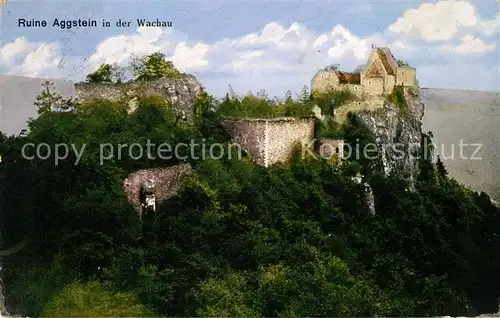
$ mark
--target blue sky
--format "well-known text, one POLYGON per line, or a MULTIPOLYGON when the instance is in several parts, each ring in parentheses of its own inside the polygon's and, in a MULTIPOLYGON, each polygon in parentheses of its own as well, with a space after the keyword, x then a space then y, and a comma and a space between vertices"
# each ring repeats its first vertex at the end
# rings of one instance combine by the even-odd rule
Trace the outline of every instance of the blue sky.
POLYGON ((131 56, 161 51, 165 53, 180 70, 196 75, 209 92, 218 95, 224 94, 230 84, 237 93, 266 89, 270 94, 282 96, 287 89, 298 92, 304 84, 308 84, 316 71, 328 64, 340 64, 341 69, 350 71, 367 59, 372 44, 389 46, 396 57, 407 61, 416 68, 420 85, 426 87, 498 90, 500 82, 499 41, 500 20, 498 14, 498 2, 493 1, 345 1, 168 1, 70 1, 9 1, 2 7, 0 55, 0 73, 36 77, 66 78, 80 81, 101 63, 118 63, 125 65, 131 56), (54 18, 62 20, 84 19, 107 20, 111 22, 111 28, 78 28, 67 30, 50 27, 54 18), (137 28, 137 18, 172 21, 173 28, 137 28), (18 28, 18 18, 46 20, 49 26, 45 28, 18 28), (114 25, 118 19, 131 21, 131 27, 119 28, 114 25))

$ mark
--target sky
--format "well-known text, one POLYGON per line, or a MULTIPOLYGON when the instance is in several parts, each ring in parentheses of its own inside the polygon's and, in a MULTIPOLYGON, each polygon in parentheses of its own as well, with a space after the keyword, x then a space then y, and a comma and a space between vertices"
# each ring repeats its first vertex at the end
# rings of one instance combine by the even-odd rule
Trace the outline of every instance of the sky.
POLYGON ((195 75, 210 94, 222 96, 231 88, 237 93, 256 92, 263 88, 272 96, 283 96, 287 90, 298 93, 304 85, 309 85, 312 77, 318 70, 330 64, 339 64, 341 70, 350 71, 365 63, 372 49, 372 45, 389 47, 396 58, 404 60, 417 69, 417 77, 421 87, 466 89, 498 91, 500 86, 499 33, 500 29, 499 2, 494 0, 484 1, 311 1, 189 1, 74 1, 8 1, 2 7, 0 23, 0 73, 22 76, 66 79, 79 81, 103 63, 118 63, 125 66, 132 56, 161 52, 181 71, 195 75), (100 27, 80 27, 65 29, 51 26, 55 20, 95 19, 100 27), (136 19, 172 21, 173 27, 138 27, 136 19), (19 19, 47 20, 47 28, 19 27, 19 19), (119 27, 115 24, 119 19, 131 22, 129 27, 119 27), (111 27, 101 27, 102 20, 110 21, 111 27))

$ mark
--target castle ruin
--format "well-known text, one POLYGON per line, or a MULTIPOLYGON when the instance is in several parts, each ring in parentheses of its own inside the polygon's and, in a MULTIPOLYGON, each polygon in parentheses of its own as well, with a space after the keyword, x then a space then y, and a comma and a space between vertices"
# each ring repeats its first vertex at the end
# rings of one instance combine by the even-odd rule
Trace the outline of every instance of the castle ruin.
POLYGON ((254 162, 265 167, 268 167, 273 164, 286 161, 290 158, 296 145, 307 144, 314 138, 314 119, 310 118, 300 119, 288 117, 271 119, 255 119, 225 120, 222 122, 224 127, 234 141, 243 147, 251 155, 254 162))
POLYGON ((368 98, 391 94, 396 86, 413 87, 417 87, 416 73, 416 69, 398 62, 387 47, 375 47, 372 52, 365 66, 358 72, 342 72, 338 70, 330 70, 324 69, 317 72, 313 77, 311 83, 311 92, 324 92, 330 90, 342 90, 346 89, 352 92, 355 96, 368 98))
POLYGON ((123 83, 88 83, 84 82, 75 84, 75 88, 77 99, 82 102, 88 102, 94 100, 125 101, 129 107, 129 112, 133 112, 136 107, 137 97, 163 96, 176 111, 179 117, 188 122, 194 121, 194 106, 200 93, 202 92, 202 86, 193 75, 185 75, 180 78, 161 78, 145 82, 135 81, 123 83))

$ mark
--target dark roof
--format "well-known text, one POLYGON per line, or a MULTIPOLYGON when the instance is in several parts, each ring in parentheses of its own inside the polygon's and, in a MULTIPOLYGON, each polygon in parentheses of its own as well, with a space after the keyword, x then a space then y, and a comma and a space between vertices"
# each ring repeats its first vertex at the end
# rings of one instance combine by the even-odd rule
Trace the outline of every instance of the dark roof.
POLYGON ((336 72, 339 78, 339 81, 342 83, 356 84, 360 84, 361 80, 361 78, 360 73, 356 73, 342 72, 338 71, 336 72))
POLYGON ((386 71, 389 75, 395 75, 395 68, 393 67, 392 60, 394 59, 389 49, 385 48, 377 48, 377 54, 378 54, 383 65, 386 71))

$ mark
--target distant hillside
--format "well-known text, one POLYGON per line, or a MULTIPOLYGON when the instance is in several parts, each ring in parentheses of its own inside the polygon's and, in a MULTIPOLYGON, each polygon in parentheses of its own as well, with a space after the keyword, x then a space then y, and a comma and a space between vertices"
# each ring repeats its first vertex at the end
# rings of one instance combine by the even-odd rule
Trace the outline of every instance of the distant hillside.
MULTIPOLYGON (((21 77, 6 75, 0 75, 0 103, 1 107, 0 120, 0 130, 9 135, 18 134, 22 129, 27 127, 26 122, 28 118, 36 116, 36 108, 32 105, 35 99, 42 89, 41 84, 47 79, 21 77)), ((50 79, 54 84, 55 87, 63 96, 68 97, 74 95, 74 88, 72 82, 61 80, 54 80, 50 79)))
MULTIPOLYGON (((500 200, 500 100, 498 92, 487 92, 447 89, 432 89, 424 88, 422 92, 422 98, 426 106, 423 122, 423 130, 434 132, 434 140, 438 145, 438 152, 442 152, 439 145, 444 145, 444 156, 451 156, 451 147, 455 144, 455 159, 443 159, 451 175, 459 181, 470 186, 477 191, 485 191, 491 194, 496 200, 500 200), (484 145, 478 155, 483 160, 465 160, 459 158, 460 154, 459 145, 461 138, 465 144, 479 143, 484 145)), ((0 130, 8 134, 18 134, 26 125, 26 120, 36 115, 36 110, 32 103, 41 89, 41 85, 44 79, 0 75, 0 102, 2 106, 0 121, 0 130)), ((56 88, 64 96, 74 96, 74 88, 72 82, 61 80, 53 80, 56 88)), ((467 147, 464 155, 471 156, 475 147, 467 147)))
MULTIPOLYGON (((438 147, 437 152, 451 158, 453 144, 455 149, 454 159, 443 159, 449 174, 460 182, 468 185, 477 191, 485 191, 500 201, 500 98, 498 92, 486 92, 449 89, 422 89, 422 98, 426 106, 423 122, 424 131, 432 131, 434 135, 434 141, 438 147), (482 149, 474 156, 483 158, 478 160, 461 159, 459 146, 461 138, 464 144, 483 144, 482 149)), ((464 157, 471 157, 476 148, 474 145, 470 147, 464 147, 464 157)))

